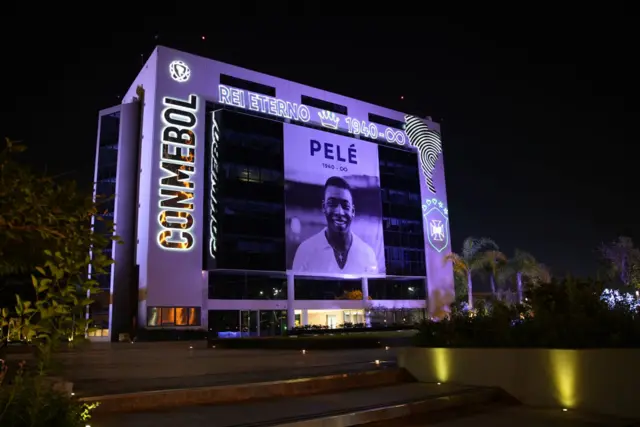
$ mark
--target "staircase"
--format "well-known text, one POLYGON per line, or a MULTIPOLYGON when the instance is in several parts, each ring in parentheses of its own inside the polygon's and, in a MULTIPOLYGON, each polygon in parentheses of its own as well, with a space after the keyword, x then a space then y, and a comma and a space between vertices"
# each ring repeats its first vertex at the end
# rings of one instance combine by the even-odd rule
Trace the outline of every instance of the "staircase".
POLYGON ((480 411, 508 405, 512 402, 498 389, 469 387, 450 384, 433 384, 417 383, 404 370, 382 364, 365 371, 265 382, 131 393, 83 398, 87 402, 97 401, 101 403, 91 423, 91 427, 129 427, 145 425, 175 427, 208 426, 223 427, 276 426, 307 427, 324 426, 389 425, 398 426, 423 420, 433 421, 466 412, 480 411))

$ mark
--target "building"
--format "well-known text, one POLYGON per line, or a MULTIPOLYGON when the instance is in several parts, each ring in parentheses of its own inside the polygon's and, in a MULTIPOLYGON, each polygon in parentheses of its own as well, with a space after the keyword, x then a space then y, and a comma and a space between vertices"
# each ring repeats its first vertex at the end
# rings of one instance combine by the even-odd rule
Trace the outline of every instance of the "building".
POLYGON ((163 47, 157 47, 119 105, 99 112, 95 181, 98 194, 116 194, 108 209, 124 242, 111 248, 115 262, 110 276, 100 278, 105 293, 91 309, 94 320, 102 326, 97 335, 116 340, 118 334, 138 329, 205 329, 218 333, 274 334, 299 325, 338 327, 344 324, 401 322, 425 312, 438 313, 453 297, 453 271, 442 259, 449 248, 449 225, 439 125, 434 122, 267 75, 163 47))

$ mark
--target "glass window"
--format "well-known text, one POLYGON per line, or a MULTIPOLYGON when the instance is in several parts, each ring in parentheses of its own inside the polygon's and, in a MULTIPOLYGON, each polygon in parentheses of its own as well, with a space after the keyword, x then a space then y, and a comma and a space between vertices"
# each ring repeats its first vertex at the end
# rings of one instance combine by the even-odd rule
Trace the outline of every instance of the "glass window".
POLYGON ((149 307, 147 314, 147 326, 153 327, 172 326, 200 326, 200 307, 149 307))
MULTIPOLYGON (((426 276, 424 237, 422 218, 422 208, 420 198, 418 159, 416 153, 400 150, 390 147, 380 146, 379 150, 382 198, 383 202, 383 227, 387 274, 398 276, 426 276)), ((370 295, 373 296, 370 286, 370 295)), ((386 295, 387 291, 381 292, 386 295)))
POLYGON ((370 278, 368 281, 369 294, 373 300, 423 300, 426 298, 425 285, 425 278, 420 278, 389 277, 385 278, 370 278))
POLYGON ((362 291, 362 283, 361 279, 338 279, 318 277, 305 277, 295 276, 295 298, 298 300, 319 300, 340 299, 345 297, 345 295, 358 295, 352 291, 362 291))
POLYGON ((280 300, 287 299, 287 281, 285 273, 250 273, 239 271, 235 272, 215 271, 211 271, 208 278, 209 288, 209 298, 214 299, 259 299, 280 300))
POLYGON ((219 181, 217 187, 218 210, 217 219, 217 255, 214 268, 271 271, 285 271, 285 241, 284 237, 285 221, 283 176, 284 172, 283 145, 283 132, 282 123, 230 111, 222 111, 216 116, 220 130, 218 157, 220 168, 219 181))

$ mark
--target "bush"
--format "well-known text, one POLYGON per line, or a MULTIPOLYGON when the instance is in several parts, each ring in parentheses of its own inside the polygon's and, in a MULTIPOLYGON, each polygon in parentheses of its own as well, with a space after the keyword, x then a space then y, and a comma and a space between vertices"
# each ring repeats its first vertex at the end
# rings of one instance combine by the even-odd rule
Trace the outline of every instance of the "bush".
POLYGON ((450 316, 444 320, 423 322, 415 339, 415 345, 426 347, 494 347, 583 348, 640 347, 640 315, 636 307, 622 299, 614 303, 601 297, 604 289, 600 282, 568 280, 535 287, 526 293, 526 303, 522 305, 509 305, 496 300, 477 304, 475 310, 471 313, 459 304, 453 304, 450 316))
POLYGON ((18 366, 12 381, 8 384, 8 366, 0 359, 0 426, 7 427, 84 427, 90 418, 89 412, 96 406, 80 403, 67 392, 58 389, 51 379, 38 373, 25 372, 25 365, 22 361, 18 366))

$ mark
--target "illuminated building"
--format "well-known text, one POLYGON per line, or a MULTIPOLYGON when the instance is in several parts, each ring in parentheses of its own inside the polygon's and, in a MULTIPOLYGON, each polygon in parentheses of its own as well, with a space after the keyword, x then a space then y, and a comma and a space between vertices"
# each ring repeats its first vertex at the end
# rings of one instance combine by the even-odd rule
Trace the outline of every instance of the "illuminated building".
POLYGON ((402 322, 427 311, 437 315, 453 296, 453 269, 442 261, 449 248, 449 224, 439 124, 434 122, 278 78, 163 47, 157 47, 118 106, 99 112, 96 166, 96 192, 116 195, 108 209, 124 242, 111 248, 115 263, 109 277, 100 278, 106 292, 92 309, 92 316, 103 328, 99 335, 116 339, 118 334, 133 330, 202 330, 273 334, 295 326, 313 324, 332 327, 353 323, 368 324, 402 322), (382 309, 404 309, 400 320, 382 309), (348 292, 363 299, 343 299, 348 292))

